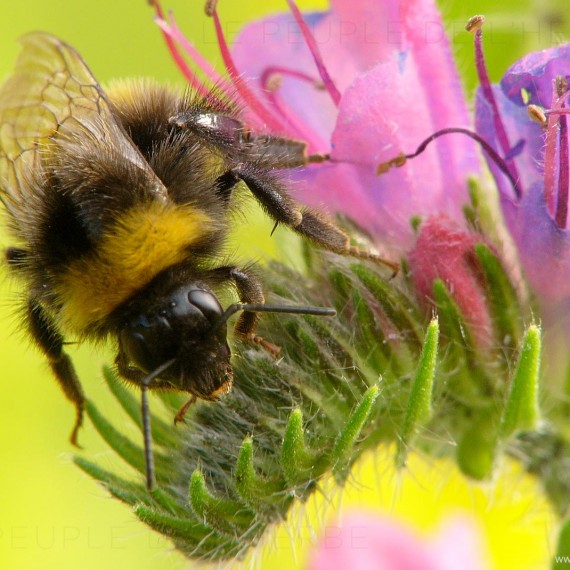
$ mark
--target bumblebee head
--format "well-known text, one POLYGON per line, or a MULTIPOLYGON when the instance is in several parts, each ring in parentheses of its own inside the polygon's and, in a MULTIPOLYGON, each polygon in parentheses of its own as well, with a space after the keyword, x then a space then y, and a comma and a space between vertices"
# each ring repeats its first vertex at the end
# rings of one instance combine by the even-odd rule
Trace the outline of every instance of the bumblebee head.
POLYGON ((127 360, 145 373, 150 373, 169 361, 174 361, 160 374, 158 386, 167 386, 190 393, 202 399, 214 400, 231 389, 233 373, 230 363, 231 353, 227 340, 227 327, 225 322, 219 327, 219 322, 224 312, 215 294, 204 284, 191 283, 176 289, 168 294, 162 294, 146 305, 139 304, 138 308, 132 313, 119 333, 120 350, 127 360))

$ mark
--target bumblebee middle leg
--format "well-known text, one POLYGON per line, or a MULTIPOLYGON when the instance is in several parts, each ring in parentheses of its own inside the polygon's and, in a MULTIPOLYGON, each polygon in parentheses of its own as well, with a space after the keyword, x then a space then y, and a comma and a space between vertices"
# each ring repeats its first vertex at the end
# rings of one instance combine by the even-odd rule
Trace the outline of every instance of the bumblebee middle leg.
POLYGON ((399 265, 370 252, 351 245, 349 236, 321 214, 314 210, 305 207, 301 208, 295 201, 291 199, 275 178, 265 171, 261 171, 252 165, 239 165, 231 169, 232 173, 246 184, 252 193, 272 218, 278 223, 283 223, 289 226, 296 232, 320 246, 335 253, 373 261, 391 268, 395 275, 399 269, 399 265))
POLYGON ((51 369, 66 397, 74 404, 76 411, 76 420, 70 436, 70 442, 79 448, 77 439, 79 430, 83 421, 83 413, 85 405, 85 395, 70 358, 63 350, 64 339, 39 303, 32 299, 28 303, 28 311, 27 316, 28 326, 34 340, 48 359, 51 369))

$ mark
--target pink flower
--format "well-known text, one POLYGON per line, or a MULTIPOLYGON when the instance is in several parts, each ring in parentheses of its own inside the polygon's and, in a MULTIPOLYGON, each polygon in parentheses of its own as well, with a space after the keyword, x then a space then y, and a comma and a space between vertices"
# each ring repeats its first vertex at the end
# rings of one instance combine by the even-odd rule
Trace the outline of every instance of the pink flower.
POLYGON ((413 161, 408 168, 377 177, 376 166, 404 148, 412 147, 435 131, 449 125, 469 126, 469 116, 440 16, 432 0, 406 0, 396 3, 386 0, 332 0, 330 11, 301 15, 292 0, 288 0, 292 13, 276 15, 248 24, 238 36, 230 53, 221 32, 221 25, 213 1, 211 8, 225 62, 233 85, 216 74, 181 34, 173 21, 160 23, 170 41, 175 40, 222 90, 235 91, 251 128, 307 141, 310 153, 330 153, 330 161, 291 172, 297 199, 350 216, 385 244, 404 251, 414 243, 409 219, 443 212, 454 217, 459 215, 467 196, 466 177, 478 171, 473 142, 459 135, 437 141, 436 148, 413 161))
POLYGON ((345 518, 339 527, 328 527, 313 556, 309 568, 313 570, 329 570, 333 568, 344 570, 479 570, 490 567, 485 561, 484 550, 480 536, 469 519, 462 517, 449 518, 432 539, 424 539, 392 518, 355 513, 345 518))

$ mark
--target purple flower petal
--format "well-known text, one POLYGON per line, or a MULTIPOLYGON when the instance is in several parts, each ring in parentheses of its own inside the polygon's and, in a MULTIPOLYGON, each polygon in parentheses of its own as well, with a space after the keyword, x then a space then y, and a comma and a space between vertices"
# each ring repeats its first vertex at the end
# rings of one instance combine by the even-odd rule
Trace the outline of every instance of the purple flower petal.
POLYGON ((507 226, 518 247, 519 253, 527 278, 543 302, 545 309, 570 301, 570 231, 559 228, 547 211, 542 182, 537 182, 524 194, 519 203, 514 203, 508 200, 502 200, 501 205, 507 226))
MULTIPOLYGON (((521 197, 517 199, 514 195, 511 186, 493 163, 488 164, 499 186, 501 205, 506 224, 516 244, 526 276, 540 299, 546 320, 557 318, 557 308, 570 304, 570 232, 563 224, 557 225, 553 206, 550 212, 546 202, 546 195, 552 196, 553 204, 559 192, 567 192, 568 188, 546 187, 545 166, 553 173, 552 185, 559 181, 558 174, 562 165, 557 163, 562 155, 552 152, 548 155, 545 151, 545 132, 542 126, 532 121, 527 114, 526 105, 531 103, 548 108, 552 105, 554 93, 554 80, 559 76, 570 80, 570 44, 529 54, 509 68, 499 86, 494 86, 493 93, 498 105, 500 118, 506 129, 512 147, 523 141, 522 151, 514 159, 520 178, 521 197)), ((476 102, 476 126, 478 133, 498 149, 497 141, 489 106, 479 91, 476 102)))
POLYGON ((387 59, 392 51, 399 48, 402 38, 399 3, 374 0, 331 0, 331 33, 331 37, 335 37, 343 58, 352 62, 351 79, 378 63, 387 59))
POLYGON ((530 96, 528 102, 548 108, 551 104, 552 98, 552 81, 554 77, 561 76, 570 79, 570 46, 569 44, 528 54, 509 68, 500 83, 502 90, 507 97, 516 104, 522 105, 521 94, 522 89, 526 90, 530 96))
MULTIPOLYGON (((529 54, 514 64, 508 69, 499 86, 494 86, 493 92, 499 108, 500 115, 512 145, 516 145, 520 141, 524 141, 524 150, 515 161, 521 180, 521 188, 523 192, 543 179, 543 161, 544 139, 542 127, 529 118, 526 107, 529 102, 549 109, 552 102, 553 90, 553 79, 557 76, 570 78, 570 44, 529 54)), ((476 98, 476 131, 497 148, 496 134, 493 127, 489 105, 484 99, 480 90, 476 98)), ((512 196, 512 188, 506 178, 499 173, 495 165, 491 163, 490 167, 504 196, 512 196)))

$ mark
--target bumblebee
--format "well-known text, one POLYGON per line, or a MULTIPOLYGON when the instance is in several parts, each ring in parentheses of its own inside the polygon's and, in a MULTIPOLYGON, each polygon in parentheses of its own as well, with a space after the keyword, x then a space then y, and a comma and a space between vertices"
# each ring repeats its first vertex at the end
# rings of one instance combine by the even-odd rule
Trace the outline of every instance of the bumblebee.
POLYGON ((385 261, 350 245, 347 235, 319 212, 295 204, 274 173, 278 170, 324 159, 319 156, 306 156, 306 144, 278 137, 252 134, 240 119, 234 105, 213 93, 206 97, 175 91, 146 80, 119 83, 105 93, 77 52, 70 45, 44 32, 25 35, 14 73, 0 89, 0 193, 14 245, 5 252, 8 266, 26 290, 25 323, 31 337, 47 358, 56 379, 77 412, 70 440, 76 445, 85 402, 84 391, 64 347, 67 339, 113 342, 117 351, 116 366, 121 378, 142 388, 142 399, 148 486, 154 484, 146 389, 175 389, 192 395, 175 418, 181 420, 189 404, 197 398, 214 401, 231 389, 233 378, 227 334, 227 319, 238 311, 234 335, 274 352, 277 348, 254 333, 260 312, 269 311, 333 315, 333 309, 313 307, 280 307, 265 305, 262 283, 250 269, 223 262, 222 251, 227 238, 230 212, 240 203, 234 196, 238 184, 243 182, 271 218, 332 252, 385 261), (231 284, 240 299, 224 311, 215 293, 219 288, 231 284))

